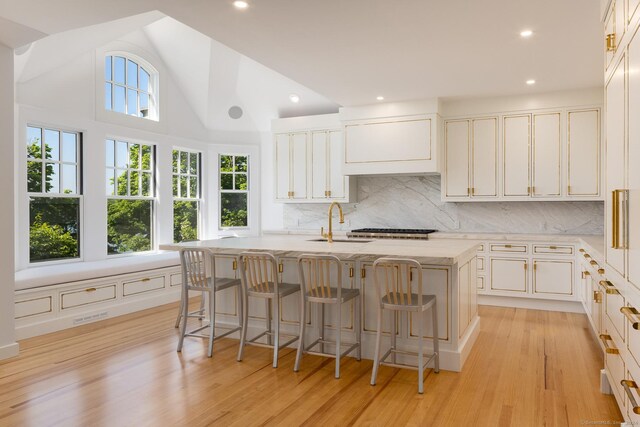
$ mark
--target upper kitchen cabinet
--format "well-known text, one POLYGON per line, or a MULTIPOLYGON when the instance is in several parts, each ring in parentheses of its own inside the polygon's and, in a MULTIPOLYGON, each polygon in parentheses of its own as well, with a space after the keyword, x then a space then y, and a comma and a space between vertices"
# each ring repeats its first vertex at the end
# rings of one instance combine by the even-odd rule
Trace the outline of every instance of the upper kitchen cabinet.
MULTIPOLYGON (((605 19, 605 41, 604 45, 605 51, 605 67, 608 68, 612 64, 612 60, 618 50, 618 46, 622 44, 622 39, 625 33, 627 21, 626 17, 625 4, 625 0, 611 0, 605 19)), ((629 0, 629 18, 633 12, 634 13, 637 7, 637 0, 629 0)))
POLYGON ((445 122, 444 129, 445 142, 444 147, 445 160, 444 183, 444 198, 449 200, 494 198, 498 195, 497 190, 498 171, 497 156, 498 152, 497 135, 497 118, 479 118, 475 119, 450 120, 445 122))
POLYGON ((437 100, 425 102, 415 102, 380 104, 370 106, 343 108, 340 113, 344 124, 344 133, 345 153, 343 171, 346 175, 401 174, 439 173, 437 134, 438 129, 437 100))
POLYGON ((276 201, 294 203, 329 203, 333 201, 350 202, 352 195, 355 195, 355 180, 343 175, 342 168, 344 153, 344 143, 342 127, 337 114, 278 119, 271 122, 275 149, 275 187, 276 201))
POLYGON ((564 107, 555 110, 543 111, 503 112, 494 117, 478 117, 445 119, 443 147, 444 155, 442 199, 448 201, 602 200, 601 179, 601 161, 602 155, 600 106, 573 109, 564 107))

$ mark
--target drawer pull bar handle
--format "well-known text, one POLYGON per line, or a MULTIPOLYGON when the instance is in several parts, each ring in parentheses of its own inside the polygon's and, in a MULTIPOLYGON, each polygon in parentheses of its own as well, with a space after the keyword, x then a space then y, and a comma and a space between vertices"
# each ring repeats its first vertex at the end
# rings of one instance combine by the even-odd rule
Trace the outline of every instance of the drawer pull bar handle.
POLYGON ((579 252, 584 253, 585 251, 585 249, 581 248, 580 247, 579 252))
POLYGON ((640 322, 638 319, 638 315, 640 314, 637 309, 633 307, 625 306, 620 308, 620 311, 627 319, 630 322, 633 329, 638 330, 640 329, 640 322))
POLYGON ((602 280, 598 283, 601 285, 605 288, 606 293, 610 295, 619 294, 619 290, 615 288, 615 287, 610 281, 606 280, 602 280))
POLYGON ((553 250, 557 250, 557 246, 552 245, 548 247, 550 248, 549 249, 553 250))
POLYGON ((584 279, 588 277, 586 276, 590 276, 590 272, 588 271, 583 271, 582 274, 582 278, 584 279))
POLYGON ((584 255, 583 253, 584 258, 589 259, 587 258, 591 258, 589 254, 585 253, 584 255))
POLYGON ((640 414, 640 408, 637 403, 636 399, 631 391, 631 388, 638 389, 637 385, 634 381, 630 380, 625 380, 621 380, 621 384, 624 388, 626 393, 633 408, 633 412, 636 414, 640 414))
POLYGON ((602 301, 602 296, 601 292, 597 291, 593 291, 593 300, 595 303, 600 304, 602 301))
POLYGON ((148 278, 145 278, 141 279, 141 282, 148 282, 152 279, 148 278))
POLYGON ((85 289, 85 292, 89 292, 88 293, 97 291, 98 290, 94 287, 90 288, 85 289))
POLYGON ((590 263, 593 267, 594 266, 598 265, 598 264, 595 260, 591 260, 590 263))
POLYGON ((608 341, 612 340, 611 336, 606 334, 602 334, 599 336, 604 346, 606 354, 619 354, 619 350, 617 348, 611 347, 608 346, 608 341))
POLYGON ((603 275, 601 274, 605 274, 605 270, 603 268, 599 268, 597 271, 597 273, 603 275))
POLYGON ((510 244, 505 244, 504 247, 507 248, 512 248, 512 245, 510 244))

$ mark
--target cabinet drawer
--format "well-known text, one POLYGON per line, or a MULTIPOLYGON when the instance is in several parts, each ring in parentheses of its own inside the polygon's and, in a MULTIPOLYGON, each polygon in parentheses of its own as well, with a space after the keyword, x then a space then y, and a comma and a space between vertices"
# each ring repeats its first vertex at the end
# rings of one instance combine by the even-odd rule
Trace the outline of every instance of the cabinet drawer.
POLYGON ((484 276, 478 276, 477 279, 477 289, 484 290, 485 288, 485 284, 484 286, 485 280, 484 276))
POLYGON ((602 285, 605 287, 605 314, 609 321, 609 323, 614 331, 618 334, 620 338, 624 341, 625 337, 625 323, 626 321, 624 315, 620 310, 621 308, 625 306, 625 301, 623 296, 619 294, 615 287, 609 284, 610 282, 603 281, 602 285))
POLYGON ((477 263, 476 263, 478 272, 479 271, 484 271, 485 269, 485 258, 483 257, 477 257, 477 263))
POLYGON ((15 319, 19 319, 38 315, 52 312, 52 296, 45 296, 47 297, 42 297, 24 300, 20 301, 16 301, 15 306, 15 319))
POLYGON ((97 287, 90 287, 83 289, 72 291, 61 293, 61 309, 63 310, 90 304, 102 302, 116 299, 116 284, 110 284, 97 287))
POLYGON ((624 403, 626 399, 624 387, 622 385, 620 381, 624 379, 625 371, 625 366, 623 358, 620 354, 615 354, 605 353, 605 366, 609 374, 612 381, 611 387, 617 395, 619 401, 624 403))
MULTIPOLYGON (((628 369, 626 377, 628 389, 627 391, 623 385, 623 389, 626 393, 625 397, 626 399, 627 413, 627 417, 624 417, 629 420, 631 425, 636 425, 640 424, 640 406, 638 406, 640 402, 640 391, 638 388, 640 383, 636 382, 635 378, 640 378, 637 374, 635 375, 628 369)), ((635 372, 637 372, 636 368, 635 372)))
POLYGON ((573 246, 561 245, 539 245, 537 244, 533 246, 533 254, 560 254, 571 255, 575 252, 573 246))
POLYGON ((640 366, 640 313, 633 307, 624 307, 622 310, 625 317, 628 323, 627 349, 629 354, 635 361, 640 366))
POLYGON ((162 277, 145 278, 127 282, 123 282, 123 294, 125 297, 128 296, 144 293, 162 289, 165 287, 165 280, 164 276, 160 276, 162 277))
POLYGON ((526 244, 490 244, 490 251, 495 252, 506 253, 527 253, 528 249, 526 244))
POLYGON ((170 286, 180 286, 182 283, 182 274, 180 273, 170 274, 170 286))

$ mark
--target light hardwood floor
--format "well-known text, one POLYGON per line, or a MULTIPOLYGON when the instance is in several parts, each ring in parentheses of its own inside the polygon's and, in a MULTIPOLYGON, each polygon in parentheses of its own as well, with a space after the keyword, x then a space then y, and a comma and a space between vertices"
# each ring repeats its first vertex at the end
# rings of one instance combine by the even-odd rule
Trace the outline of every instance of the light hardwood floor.
POLYGON ((286 349, 276 370, 271 367, 271 352, 266 349, 248 346, 243 363, 236 363, 237 341, 229 339, 216 343, 213 359, 206 358, 204 340, 187 339, 183 353, 176 353, 177 332, 173 327, 177 305, 171 304, 149 310, 22 341, 20 356, 0 363, 0 426, 104 426, 299 425, 542 426, 579 425, 594 421, 622 421, 613 397, 600 394, 598 380, 603 358, 589 331, 586 315, 481 306, 481 332, 462 373, 442 371, 438 374, 428 371, 424 395, 418 395, 414 372, 381 366, 377 387, 369 386, 372 361, 348 359, 343 363, 341 380, 333 379, 333 360, 305 355, 300 373, 292 372, 295 351, 286 349))

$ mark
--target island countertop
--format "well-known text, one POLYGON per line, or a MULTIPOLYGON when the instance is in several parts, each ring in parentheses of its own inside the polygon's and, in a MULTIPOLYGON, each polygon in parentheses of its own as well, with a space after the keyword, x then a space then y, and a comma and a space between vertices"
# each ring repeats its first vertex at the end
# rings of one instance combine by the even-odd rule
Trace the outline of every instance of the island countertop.
POLYGON ((185 248, 203 248, 211 250, 214 254, 236 255, 244 251, 268 251, 279 257, 294 257, 304 253, 332 254, 344 261, 354 260, 363 261, 371 261, 384 256, 411 258, 422 264, 452 265, 468 259, 476 252, 480 242, 472 240, 452 239, 421 240, 379 239, 350 239, 344 241, 329 243, 325 241, 315 241, 319 237, 306 235, 268 235, 260 237, 239 237, 168 244, 161 244, 159 249, 176 251, 185 248))

